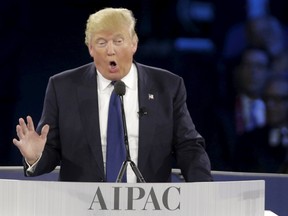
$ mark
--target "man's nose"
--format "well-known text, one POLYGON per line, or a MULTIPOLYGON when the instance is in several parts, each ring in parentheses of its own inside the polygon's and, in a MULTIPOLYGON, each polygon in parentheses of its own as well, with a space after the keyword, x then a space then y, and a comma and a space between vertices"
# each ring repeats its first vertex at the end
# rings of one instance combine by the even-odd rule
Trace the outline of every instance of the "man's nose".
POLYGON ((107 44, 107 54, 110 55, 114 55, 115 53, 114 45, 112 41, 109 41, 107 44))

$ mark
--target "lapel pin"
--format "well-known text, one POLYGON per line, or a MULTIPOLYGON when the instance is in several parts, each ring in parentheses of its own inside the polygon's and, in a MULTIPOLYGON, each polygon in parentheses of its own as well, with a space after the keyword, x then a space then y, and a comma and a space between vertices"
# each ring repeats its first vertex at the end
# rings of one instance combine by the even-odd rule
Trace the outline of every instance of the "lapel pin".
POLYGON ((154 95, 152 94, 148 94, 148 98, 149 100, 153 100, 154 99, 154 95))

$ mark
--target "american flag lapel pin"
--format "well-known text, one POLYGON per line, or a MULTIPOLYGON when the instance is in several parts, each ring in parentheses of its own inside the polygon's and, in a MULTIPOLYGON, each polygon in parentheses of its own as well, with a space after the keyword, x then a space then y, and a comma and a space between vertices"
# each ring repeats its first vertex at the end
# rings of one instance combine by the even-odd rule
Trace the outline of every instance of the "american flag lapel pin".
POLYGON ((154 100, 154 95, 152 94, 148 94, 148 99, 150 100, 154 100))

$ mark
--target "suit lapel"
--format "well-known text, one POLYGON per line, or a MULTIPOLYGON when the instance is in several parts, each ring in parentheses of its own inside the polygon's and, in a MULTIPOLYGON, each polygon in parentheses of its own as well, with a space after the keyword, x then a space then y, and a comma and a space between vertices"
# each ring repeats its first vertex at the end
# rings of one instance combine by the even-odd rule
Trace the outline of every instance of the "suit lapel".
POLYGON ((101 141, 99 122, 98 98, 97 91, 96 70, 94 66, 91 66, 89 70, 83 72, 83 78, 82 85, 78 87, 78 96, 80 116, 82 116, 82 122, 85 128, 84 130, 86 138, 89 145, 93 154, 99 169, 104 177, 104 168, 101 141))
POLYGON ((138 166, 140 170, 144 170, 144 168, 147 164, 149 157, 150 151, 151 149, 149 145, 153 144, 154 133, 155 129, 155 118, 152 117, 157 109, 157 100, 158 94, 152 83, 153 83, 147 75, 147 74, 139 64, 136 64, 138 73, 138 87, 139 89, 138 93, 139 101, 139 108, 145 110, 148 114, 139 117, 139 136, 138 159, 138 166))

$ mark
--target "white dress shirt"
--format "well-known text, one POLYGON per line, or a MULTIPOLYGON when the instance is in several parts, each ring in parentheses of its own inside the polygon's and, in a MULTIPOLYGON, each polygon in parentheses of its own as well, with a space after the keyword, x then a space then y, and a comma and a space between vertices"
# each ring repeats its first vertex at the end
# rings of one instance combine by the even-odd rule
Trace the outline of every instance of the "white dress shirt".
MULTIPOLYGON (((126 92, 123 98, 123 103, 125 112, 127 128, 128 139, 130 151, 131 159, 137 166, 138 154, 138 148, 139 126, 139 119, 138 114, 139 110, 138 95, 138 79, 136 66, 133 63, 129 72, 122 80, 126 86, 126 92)), ((107 128, 108 112, 110 96, 113 90, 113 86, 111 85, 111 81, 104 78, 99 71, 97 71, 98 97, 99 115, 100 131, 102 148, 104 164, 104 170, 106 170, 106 164, 107 128)), ((136 183, 137 179, 129 164, 127 170, 127 183, 136 183)))
POLYGON ((244 120, 245 128, 247 131, 250 131, 254 129, 255 128, 264 126, 264 125, 266 121, 266 109, 264 101, 260 99, 252 99, 244 95, 241 98, 243 116, 244 120))

